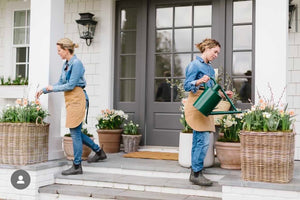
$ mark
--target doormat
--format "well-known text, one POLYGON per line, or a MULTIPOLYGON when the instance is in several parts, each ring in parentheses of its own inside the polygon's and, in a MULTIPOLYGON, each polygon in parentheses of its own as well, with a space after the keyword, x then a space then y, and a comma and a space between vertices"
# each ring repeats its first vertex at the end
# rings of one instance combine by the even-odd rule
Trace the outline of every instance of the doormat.
POLYGON ((142 151, 138 152, 133 152, 126 154, 123 155, 123 157, 128 158, 140 158, 149 159, 166 160, 178 160, 178 153, 160 152, 142 151))

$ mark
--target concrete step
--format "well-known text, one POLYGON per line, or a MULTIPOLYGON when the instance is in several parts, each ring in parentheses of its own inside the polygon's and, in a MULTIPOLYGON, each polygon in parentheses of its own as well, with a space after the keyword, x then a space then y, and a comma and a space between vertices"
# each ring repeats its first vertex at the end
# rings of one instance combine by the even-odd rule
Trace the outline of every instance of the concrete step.
POLYGON ((191 184, 188 179, 182 179, 159 177, 150 177, 130 175, 104 173, 84 172, 84 174, 78 175, 68 176, 64 176, 58 173, 55 177, 55 183, 58 184, 72 185, 85 186, 120 189, 136 191, 141 191, 162 193, 180 195, 189 195, 207 197, 216 197, 220 198, 222 195, 222 187, 216 182, 210 187, 205 187, 191 184))
POLYGON ((41 187, 39 190, 39 199, 42 200, 56 199, 67 200, 92 200, 90 199, 97 200, 109 199, 128 200, 187 200, 221 200, 221 198, 207 197, 201 197, 188 195, 168 194, 155 192, 139 191, 134 191, 123 189, 105 188, 101 188, 93 186, 63 185, 65 184, 55 184, 47 186, 41 187))
MULTIPOLYGON (((88 165, 83 167, 84 172, 99 173, 113 174, 126 175, 140 176, 147 177, 166 178, 185 179, 189 179, 190 171, 190 170, 182 172, 171 172, 173 171, 151 170, 132 169, 112 168, 106 167, 88 166, 88 165)), ((213 171, 209 169, 204 169, 205 176, 211 180, 217 182, 221 180, 225 175, 223 174, 218 174, 213 171)), ((68 166, 71 167, 71 166, 72 165, 68 166)))

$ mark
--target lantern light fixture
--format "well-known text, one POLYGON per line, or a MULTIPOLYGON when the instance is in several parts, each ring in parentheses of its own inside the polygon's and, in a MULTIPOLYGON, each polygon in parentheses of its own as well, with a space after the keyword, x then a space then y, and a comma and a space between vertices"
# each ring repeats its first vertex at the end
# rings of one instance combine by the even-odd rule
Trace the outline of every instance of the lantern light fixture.
POLYGON ((297 30, 297 16, 298 18, 297 13, 297 5, 293 4, 292 3, 293 0, 289 0, 289 22, 288 20, 289 29, 293 28, 292 27, 292 19, 294 15, 295 12, 295 18, 296 32, 297 30))
POLYGON ((80 17, 80 19, 76 20, 77 26, 78 24, 78 29, 80 38, 84 39, 86 40, 86 44, 89 46, 91 45, 94 35, 96 27, 97 21, 96 22, 93 18, 94 14, 90 13, 79 13, 80 17))

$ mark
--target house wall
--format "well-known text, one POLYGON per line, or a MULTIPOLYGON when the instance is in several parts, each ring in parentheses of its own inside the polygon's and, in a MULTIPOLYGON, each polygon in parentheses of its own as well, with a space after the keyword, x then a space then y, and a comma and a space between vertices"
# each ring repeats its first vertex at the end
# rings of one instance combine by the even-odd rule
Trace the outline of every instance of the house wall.
MULTIPOLYGON (((113 90, 113 69, 114 16, 115 0, 65 0, 64 15, 64 35, 79 44, 79 48, 75 49, 75 53, 82 61, 86 70, 85 76, 87 81, 87 85, 86 90, 90 99, 90 106, 87 125, 89 132, 93 134, 97 141, 97 135, 95 125, 97 121, 96 117, 102 109, 112 108, 113 90), (84 40, 80 39, 79 36, 75 20, 80 18, 79 13, 82 12, 90 12, 95 14, 95 19, 98 23, 96 28, 95 37, 92 42, 91 46, 87 46, 84 40)), ((14 61, 12 49, 12 40, 13 32, 12 28, 13 22, 13 14, 14 10, 25 9, 31 9, 31 1, 29 0, 24 1, 16 0, 0 0, 0 75, 5 77, 12 76, 13 72, 14 61)), ((60 134, 62 136, 70 131, 65 128, 65 114, 64 103, 62 103, 61 115, 60 134)), ((19 93, 17 98, 0 98, 0 107, 14 103, 15 99, 20 97, 19 93)), ((56 82, 50 80, 50 85, 56 82)), ((58 80, 59 76, 55 79, 58 80)), ((56 117, 51 115, 50 117, 56 117)), ((40 85, 41 87, 45 85, 40 85)), ((58 94, 50 94, 54 95, 58 94)))
POLYGON ((296 135, 296 144, 295 159, 300 161, 300 28, 300 14, 299 16, 300 11, 299 8, 300 4, 300 0, 293 0, 293 3, 298 5, 298 16, 296 21, 294 16, 292 23, 292 27, 289 31, 288 39, 288 53, 287 76, 287 101, 289 105, 289 108, 295 111, 296 115, 295 119, 296 119, 295 125, 296 135), (296 26, 295 22, 297 23, 298 29, 296 31, 296 26))
MULTIPOLYGON (((65 37, 67 37, 79 44, 79 48, 74 50, 76 54, 83 63, 86 70, 85 75, 87 82, 86 90, 90 99, 90 104, 88 116, 88 122, 87 127, 91 134, 94 134, 97 142, 98 142, 95 125, 97 122, 96 118, 102 109, 112 108, 113 104, 113 78, 114 40, 114 18, 115 0, 65 0, 65 37), (92 42, 91 46, 87 46, 84 40, 79 38, 77 27, 75 20, 80 18, 79 14, 77 14, 83 12, 88 12, 93 13, 96 21, 98 21, 95 33, 95 37, 92 42)), ((65 122, 65 112, 62 108, 62 124, 61 122, 62 135, 69 131, 64 128, 65 122)))
MULTIPOLYGON (((13 78, 12 74, 14 73, 14 68, 12 67, 14 64, 12 44, 13 34, 12 25, 13 27, 13 12, 16 10, 30 9, 30 3, 29 1, 7 0, 1 0, 0 3, 0 77, 4 77, 6 81, 8 77, 9 77, 13 78)), ((15 102, 15 98, 5 98, 7 99, 0 98, 0 109, 1 109, 3 105, 11 104, 15 102)), ((25 95, 26 92, 25 89, 23 94, 15 95, 19 97, 25 95)), ((4 93, 5 95, 5 90, 4 93)))

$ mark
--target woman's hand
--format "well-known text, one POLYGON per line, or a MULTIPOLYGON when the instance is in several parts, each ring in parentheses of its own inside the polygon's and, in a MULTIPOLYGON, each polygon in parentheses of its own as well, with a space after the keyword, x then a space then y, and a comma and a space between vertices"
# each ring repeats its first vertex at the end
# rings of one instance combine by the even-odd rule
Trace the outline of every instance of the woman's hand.
POLYGON ((210 79, 210 77, 206 75, 204 75, 204 76, 196 81, 196 86, 200 85, 200 84, 208 82, 210 79))
POLYGON ((46 88, 47 91, 52 91, 53 90, 53 86, 52 85, 48 85, 46 88))
MULTIPOLYGON (((226 95, 231 99, 233 96, 233 92, 229 90, 227 91, 225 91, 226 95)), ((224 98, 225 98, 225 96, 221 91, 220 93, 221 97, 224 98)))
POLYGON ((41 90, 37 92, 36 91, 35 99, 39 99, 39 98, 43 93, 43 91, 41 90))

